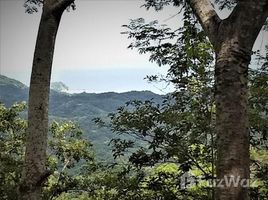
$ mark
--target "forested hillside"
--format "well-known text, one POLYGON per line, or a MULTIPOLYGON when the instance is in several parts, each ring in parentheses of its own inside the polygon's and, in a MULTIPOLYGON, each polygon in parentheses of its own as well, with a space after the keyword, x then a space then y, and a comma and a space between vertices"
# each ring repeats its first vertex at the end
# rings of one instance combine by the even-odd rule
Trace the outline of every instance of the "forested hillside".
MULTIPOLYGON (((108 144, 110 140, 114 135, 110 130, 98 127, 93 121, 93 119, 98 117, 105 118, 109 113, 114 112, 121 106, 122 106, 127 102, 131 100, 139 100, 143 101, 151 99, 156 102, 160 102, 163 96, 147 91, 133 91, 122 93, 109 92, 97 94, 95 93, 86 93, 72 94, 51 90, 50 104, 49 111, 51 120, 70 120, 76 122, 82 129, 93 144, 99 158, 105 160, 111 158, 111 153, 108 149, 108 144)), ((16 102, 27 101, 28 95, 28 87, 19 81, 4 76, 0 76, 0 102, 4 104, 8 107, 16 102)))

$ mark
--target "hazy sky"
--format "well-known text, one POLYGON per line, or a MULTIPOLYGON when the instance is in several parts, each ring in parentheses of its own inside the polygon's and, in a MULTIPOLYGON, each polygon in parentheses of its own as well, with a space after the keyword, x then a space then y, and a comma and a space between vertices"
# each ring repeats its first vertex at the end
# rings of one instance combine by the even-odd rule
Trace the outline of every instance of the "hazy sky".
MULTIPOLYGON (((77 10, 64 13, 62 19, 57 38, 55 50, 53 66, 52 81, 62 81, 68 85, 72 91, 102 92, 109 91, 114 91, 119 92, 133 90, 151 90, 158 93, 162 93, 159 89, 166 87, 163 85, 156 85, 148 84, 143 78, 149 74, 153 74, 164 73, 166 69, 160 68, 155 64, 148 62, 148 55, 140 55, 134 50, 130 50, 126 48, 130 42, 125 35, 119 33, 126 30, 120 26, 128 23, 130 19, 142 17, 149 21, 157 19, 161 22, 177 28, 180 24, 180 20, 178 16, 168 19, 178 12, 177 8, 169 7, 160 12, 150 11, 146 11, 145 8, 139 8, 145 2, 141 0, 76 0, 77 10)), ((0 0, 0 66, 1 74, 17 79, 28 85, 29 83, 34 49, 40 17, 40 13, 30 15, 25 13, 23 6, 24 0, 0 0)), ((259 40, 264 39, 262 35, 259 40)))
MULTIPOLYGON (((163 73, 165 69, 160 68, 148 61, 148 56, 138 54, 137 51, 126 49, 130 42, 125 35, 119 33, 125 30, 121 25, 128 24, 129 20, 141 17, 150 20, 159 19, 163 22, 178 11, 171 7, 161 12, 147 11, 140 7, 144 1, 134 0, 123 1, 115 0, 100 0, 96 1, 88 0, 76 0, 77 10, 64 13, 59 30, 56 43, 53 66, 52 81, 62 81, 68 85, 71 90, 86 90, 90 92, 116 91, 118 92, 132 90, 152 90, 159 93, 160 92, 156 87, 163 87, 160 85, 152 85, 147 83, 143 78, 148 74, 163 73)), ((0 8, 1 64, 0 62, 1 74, 17 79, 28 85, 29 83, 33 55, 37 32, 41 13, 31 15, 24 13, 23 0, 18 1, 14 0, 0 0, 0 8)), ((176 25, 180 23, 178 19, 174 18, 167 21, 167 23, 176 25)))

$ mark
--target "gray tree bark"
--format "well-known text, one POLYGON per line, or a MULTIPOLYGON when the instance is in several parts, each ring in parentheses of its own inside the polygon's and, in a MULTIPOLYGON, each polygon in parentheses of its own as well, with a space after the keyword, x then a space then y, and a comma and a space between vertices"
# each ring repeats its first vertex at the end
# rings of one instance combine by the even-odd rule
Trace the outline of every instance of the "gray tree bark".
POLYGON ((194 12, 214 47, 216 54, 215 79, 216 89, 215 99, 216 101, 216 123, 217 145, 216 175, 218 180, 216 187, 216 200, 249 200, 248 189, 245 181, 250 179, 249 138, 249 134, 247 104, 248 94, 247 81, 248 68, 251 58, 252 48, 257 37, 268 16, 268 0, 239 0, 233 11, 227 19, 221 20, 216 13, 209 0, 190 0, 190 4, 194 12), (238 181, 238 185, 233 184, 229 184, 231 179, 238 181))
POLYGON ((28 125, 28 131, 26 139, 26 145, 25 160, 22 181, 20 185, 19 192, 20 199, 26 200, 37 200, 41 199, 42 185, 45 180, 49 176, 49 172, 46 168, 46 161, 47 157, 46 155, 47 145, 48 123, 48 107, 50 87, 50 83, 52 64, 54 51, 55 41, 61 17, 63 12, 74 0, 44 0, 42 13, 35 49, 32 70, 29 94, 28 125))

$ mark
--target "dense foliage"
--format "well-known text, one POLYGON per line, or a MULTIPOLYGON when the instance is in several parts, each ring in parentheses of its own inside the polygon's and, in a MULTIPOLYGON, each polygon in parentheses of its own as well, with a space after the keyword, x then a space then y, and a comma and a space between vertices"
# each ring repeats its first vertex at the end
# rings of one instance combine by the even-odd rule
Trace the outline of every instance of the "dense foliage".
MULTIPOLYGON (((76 172, 80 171, 84 163, 92 163, 94 160, 94 155, 92 151, 90 142, 82 137, 82 132, 73 122, 60 122, 62 123, 53 122, 50 129, 50 134, 48 154, 48 166, 50 175, 44 187, 44 199, 50 199, 54 196, 57 196, 63 192, 73 188, 76 186, 76 172)), ((25 103, 15 104, 11 107, 7 108, 0 104, 0 131, 1 135, 0 142, 0 157, 1 161, 0 168, 0 193, 1 199, 8 199, 6 200, 18 199, 18 187, 21 180, 25 145, 25 139, 27 124, 25 120, 19 117, 19 113, 25 109, 25 103)))
MULTIPOLYGON (((130 163, 140 169, 156 166, 162 163, 175 163, 178 168, 178 172, 189 173, 196 182, 199 189, 206 191, 203 197, 201 191, 197 193, 190 187, 187 191, 187 195, 177 193, 172 199, 207 199, 214 198, 214 188, 207 184, 203 185, 204 181, 213 181, 215 174, 214 164, 215 160, 215 127, 214 80, 213 75, 214 59, 212 47, 193 14, 190 8, 184 5, 183 16, 183 27, 175 31, 162 25, 158 25, 157 21, 147 23, 141 18, 131 21, 129 25, 123 25, 128 29, 125 33, 134 41, 128 47, 132 49, 136 48, 141 54, 150 53, 150 61, 155 62, 160 66, 165 65, 169 66, 167 77, 148 76, 149 81, 165 81, 169 83, 173 83, 176 89, 173 93, 169 94, 160 105, 151 101, 135 101, 129 102, 123 107, 119 108, 117 113, 112 114, 110 128, 115 132, 133 136, 133 140, 123 140, 119 138, 112 140, 114 157, 127 156, 130 163)), ((267 149, 268 145, 267 136, 268 125, 267 110, 267 80, 268 76, 267 57, 256 52, 249 74, 249 108, 252 161, 251 165, 253 181, 251 191, 251 199, 268 199, 266 178, 259 175, 267 171, 267 149)), ((177 182, 175 191, 181 191, 177 182)), ((157 5, 150 5, 157 9, 157 5)))
MULTIPOLYGON (((180 200, 199 200, 214 199, 214 188, 212 183, 215 177, 215 155, 216 150, 215 125, 214 80, 213 76, 214 56, 211 45, 189 7, 185 4, 182 13, 183 27, 176 30, 171 29, 154 21, 147 24, 142 18, 131 20, 130 25, 126 25, 128 37, 134 40, 128 48, 137 49, 141 53, 150 53, 150 61, 155 62, 160 66, 168 64, 169 68, 167 76, 148 76, 148 81, 164 81, 175 86, 175 91, 165 96, 162 102, 150 99, 129 101, 115 112, 109 115, 109 120, 96 118, 95 122, 117 134, 119 135, 111 139, 110 143, 114 160, 106 162, 96 160, 90 144, 83 136, 81 130, 72 122, 51 122, 48 155, 48 161, 49 175, 44 186, 43 199, 60 199, 111 200, 115 199, 126 200, 180 200)), ((268 66, 268 57, 257 52, 256 59, 252 63, 252 67, 249 73, 249 107, 251 154, 251 199, 268 199, 268 117, 268 66)), ((20 181, 27 124, 18 114, 25 108, 25 104, 15 104, 9 109, 0 104, 0 154, 1 158, 0 171, 0 196, 4 199, 17 199, 17 188, 20 181)), ((158 11, 166 4, 182 5, 186 1, 158 1, 146 0, 146 8, 155 7, 158 11)), ((218 1, 221 8, 234 6, 235 1, 222 1, 218 1)), ((39 1, 26 1, 37 5, 39 1)), ((80 94, 81 100, 86 95, 80 94)))
MULTIPOLYGON (((195 80, 189 85, 182 90, 168 96, 161 104, 150 101, 130 101, 123 107, 119 108, 117 112, 110 115, 111 120, 108 126, 120 136, 111 140, 115 159, 113 163, 107 163, 96 161, 90 143, 86 140, 77 126, 71 122, 51 122, 48 163, 51 174, 44 186, 43 199, 85 199, 89 200, 104 199, 169 199, 212 199, 213 189, 209 183, 214 173, 213 167, 215 150, 214 137, 214 107, 211 94, 211 85, 202 84, 195 80), (122 137, 125 133, 128 137, 122 137)), ((252 70, 250 77, 250 111, 252 154, 252 184, 251 195, 252 199, 267 199, 267 169, 268 165, 267 146, 267 84, 268 76, 266 63, 259 69, 252 70)), ((6 199, 17 199, 17 188, 20 181, 23 156, 24 140, 27 125, 26 121, 19 117, 19 113, 25 109, 25 104, 16 104, 9 108, 0 107, 1 135, 0 147, 1 151, 1 198, 6 199)))

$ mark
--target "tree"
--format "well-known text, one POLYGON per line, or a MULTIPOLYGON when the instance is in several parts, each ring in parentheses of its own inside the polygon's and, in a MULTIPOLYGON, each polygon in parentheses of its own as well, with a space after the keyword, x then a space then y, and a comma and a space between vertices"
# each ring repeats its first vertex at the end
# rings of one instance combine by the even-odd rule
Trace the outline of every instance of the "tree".
MULTIPOLYGON (((168 192, 172 196, 172 191, 176 194, 171 199, 213 199, 213 188, 202 185, 202 181, 210 180, 213 175, 213 152, 215 147, 212 140, 215 129, 213 125, 214 111, 213 93, 211 91, 212 79, 203 77, 204 82, 201 81, 200 76, 194 75, 184 91, 175 92, 175 98, 165 99, 161 106, 150 101, 142 102, 139 101, 129 102, 123 107, 119 108, 117 112, 111 115, 111 128, 114 132, 133 137, 116 138, 111 141, 113 148, 113 152, 115 157, 125 156, 135 166, 140 169, 154 168, 161 163, 174 163, 179 170, 175 177, 170 176, 167 174, 160 174, 152 180, 148 179, 148 176, 140 181, 144 183, 150 182, 152 187, 143 187, 144 190, 158 192, 158 197, 169 198, 165 195, 166 187, 172 190, 168 192), (196 179, 198 186, 195 191, 191 188, 188 190, 182 190, 178 183, 181 175, 186 172, 193 173, 199 172, 196 179), (167 180, 173 179, 175 184, 167 184, 167 180)), ((267 89, 268 79, 267 62, 264 60, 264 65, 256 69, 250 69, 250 90, 249 104, 251 157, 252 183, 250 194, 250 199, 263 199, 267 198, 267 190, 266 179, 268 147, 267 128, 268 121, 267 100, 268 96, 267 89)), ((95 120, 101 124, 101 121, 95 120)))
MULTIPOLYGON (((83 167, 85 163, 89 166, 95 163, 91 142, 84 138, 83 133, 79 127, 72 122, 66 121, 60 123, 53 121, 50 127, 49 132, 48 149, 47 166, 51 169, 51 174, 43 185, 42 198, 47 200, 58 197, 63 193, 78 188, 80 177, 80 173, 83 173, 83 167)), ((7 108, 4 105, 0 104, 0 131, 1 135, 0 140, 0 157, 1 161, 0 168, 0 195, 2 200, 15 200, 19 199, 19 195, 17 189, 22 177, 23 160, 25 149, 25 141, 27 129, 27 121, 19 116, 23 110, 25 112, 26 103, 19 103, 7 108)))
POLYGON ((1 162, 0 167, 0 195, 2 199, 6 200, 8 199, 13 200, 17 199, 17 194, 16 190, 21 177, 21 173, 23 162, 24 152, 25 148, 24 147, 27 125, 26 121, 18 117, 19 113, 25 109, 26 105, 24 102, 20 104, 15 104, 11 107, 7 108, 2 104, 0 104, 0 134, 1 132, 0 141, 0 158, 1 162))
MULTIPOLYGON (((268 3, 266 0, 260 1, 254 1, 250 0, 242 1, 237 1, 237 4, 228 18, 224 20, 220 20, 210 2, 206 0, 200 1, 192 0, 190 3, 203 28, 207 34, 214 48, 216 54, 215 77, 216 95, 215 93, 216 111, 217 154, 217 178, 222 180, 226 177, 229 178, 233 177, 237 180, 240 179, 239 183, 243 180, 250 180, 249 140, 248 107, 247 105, 248 97, 248 91, 247 87, 248 81, 248 68, 251 58, 252 48, 258 35, 268 16, 268 3)), ((216 198, 220 200, 229 199, 249 199, 247 187, 242 187, 240 183, 239 187, 232 186, 227 188, 227 182, 224 182, 224 187, 217 187, 216 198)))
POLYGON ((27 0, 25 5, 26 7, 26 11, 31 12, 36 11, 37 8, 30 5, 38 5, 43 4, 42 14, 37 38, 33 62, 29 94, 28 126, 28 131, 26 141, 26 148, 23 178, 20 189, 21 195, 21 199, 31 200, 32 199, 36 200, 41 198, 41 186, 50 173, 46 168, 47 132, 48 134, 48 108, 51 72, 53 57, 55 41, 61 17, 64 10, 74 2, 74 0, 46 0, 42 1, 36 0, 27 0))
POLYGON ((257 1, 251 0, 217 0, 216 3, 220 4, 220 8, 234 8, 228 18, 224 19, 220 19, 209 0, 170 0, 164 1, 146 0, 146 8, 154 7, 158 11, 165 5, 173 3, 176 6, 191 7, 193 13, 194 13, 213 46, 215 53, 216 60, 215 69, 215 85, 216 91, 215 95, 216 107, 216 123, 217 145, 217 160, 216 169, 217 179, 222 180, 224 187, 217 187, 216 198, 221 200, 230 199, 249 199, 248 194, 248 188, 241 186, 242 182, 249 179, 250 171, 249 167, 250 163, 249 154, 249 130, 247 97, 248 91, 247 87, 248 81, 248 66, 250 62, 252 49, 254 43, 268 16, 268 0, 262 0, 257 1), (233 177, 241 183, 237 188, 234 185, 228 186, 226 181, 233 177))
MULTIPOLYGON (((213 199, 213 188, 208 185, 207 180, 210 180, 213 175, 213 152, 215 147, 212 139, 215 129, 214 122, 214 111, 213 92, 210 92, 214 85, 210 73, 202 73, 202 66, 196 72, 192 72, 185 89, 171 94, 175 97, 165 98, 162 104, 154 103, 150 100, 143 102, 139 101, 127 102, 125 106, 119 108, 117 112, 110 115, 111 119, 111 124, 107 126, 120 135, 120 138, 114 138, 111 142, 113 149, 113 153, 116 158, 123 156, 129 160, 132 170, 129 174, 135 174, 135 167, 142 172, 144 172, 144 176, 137 177, 135 184, 131 184, 131 179, 118 186, 111 186, 111 183, 105 183, 107 193, 115 187, 117 192, 113 192, 115 199, 135 199, 131 191, 138 191, 139 199, 155 199, 156 197, 166 199, 213 199), (197 185, 185 189, 180 186, 181 176, 188 172, 197 185), (166 171, 161 171, 151 176, 160 166, 169 166, 166 171), (174 175, 172 172, 171 162, 176 169, 174 175), (126 191, 123 196, 119 196, 121 190, 126 191)), ((268 96, 267 89, 268 80, 267 61, 260 62, 259 57, 257 60, 259 67, 253 65, 249 74, 250 80, 249 85, 250 131, 252 183, 250 190, 250 199, 267 199, 267 188, 266 181, 268 147, 267 128, 268 121, 267 100, 268 96)), ((148 40, 150 33, 157 33, 153 26, 149 28, 150 23, 146 24, 141 23, 139 18, 136 26, 144 27, 136 33, 132 32, 133 35, 139 36, 141 31, 148 40)), ((116 175, 115 179, 121 182, 125 179, 116 175)), ((95 120, 101 125, 104 123, 98 119, 95 120)), ((159 46, 172 46, 165 43, 159 46)), ((138 45, 145 41, 137 41, 138 45)), ((148 46, 149 50, 155 47, 148 46)), ((108 199, 114 199, 110 195, 108 199)), ((152 54, 151 58, 157 56, 152 54)))

